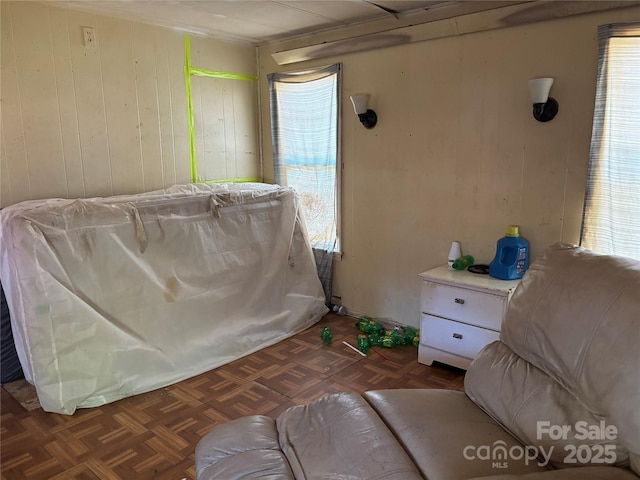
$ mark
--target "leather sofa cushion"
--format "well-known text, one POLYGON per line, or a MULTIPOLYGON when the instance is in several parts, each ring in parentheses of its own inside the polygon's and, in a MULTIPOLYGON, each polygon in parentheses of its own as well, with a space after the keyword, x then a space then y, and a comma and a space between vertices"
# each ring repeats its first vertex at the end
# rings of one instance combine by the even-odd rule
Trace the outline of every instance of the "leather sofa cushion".
POLYGON ((420 470, 423 477, 432 480, 456 480, 499 473, 521 474, 547 470, 538 465, 538 460, 531 461, 506 459, 498 466, 495 458, 479 459, 484 456, 478 448, 487 446, 492 449, 496 444, 504 445, 508 449, 513 447, 520 449, 521 445, 509 434, 480 409, 463 392, 444 390, 397 389, 364 392, 363 396, 380 415, 420 470))
POLYGON ((596 467, 582 467, 571 469, 556 470, 529 474, 521 476, 507 474, 484 477, 478 477, 470 480, 636 480, 639 478, 626 470, 620 468, 603 466, 596 467))
POLYGON ((263 478, 268 478, 272 480, 294 480, 293 475, 286 459, 279 447, 278 436, 274 419, 264 416, 246 416, 216 427, 214 430, 201 439, 196 448, 196 471, 198 480, 226 479, 224 480, 263 478))
MULTIPOLYGON (((600 424, 600 419, 591 412, 559 383, 514 353, 503 342, 494 342, 480 352, 465 377, 465 391, 472 401, 479 406, 525 444, 535 446, 549 453, 550 463, 554 468, 575 467, 577 463, 565 463, 578 456, 572 457, 572 447, 588 448, 589 455, 596 455, 598 451, 604 452, 609 448, 610 465, 628 466, 629 454, 625 447, 607 438, 583 438, 583 432, 576 430, 575 425, 595 426, 600 424), (539 428, 539 422, 545 422, 548 429, 552 426, 572 426, 571 431, 556 438, 539 428)), ((603 460, 607 458, 603 453, 603 460)))
POLYGON ((292 407, 281 414, 277 419, 280 445, 288 460, 295 477, 306 480, 339 478, 346 479, 356 479, 415 480, 422 479, 414 464, 383 422, 364 399, 355 393, 340 393, 322 397, 310 404, 292 407))

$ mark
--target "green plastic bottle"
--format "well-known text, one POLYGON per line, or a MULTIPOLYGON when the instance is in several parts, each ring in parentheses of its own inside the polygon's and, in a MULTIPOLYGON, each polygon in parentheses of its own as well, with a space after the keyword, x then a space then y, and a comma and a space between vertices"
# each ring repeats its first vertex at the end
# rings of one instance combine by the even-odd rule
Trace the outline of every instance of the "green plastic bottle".
POLYGON ((453 261, 453 263, 452 268, 456 270, 464 270, 468 268, 470 266, 474 264, 474 257, 470 255, 465 255, 453 261))
POLYGON ((359 334, 358 337, 358 348, 361 352, 365 354, 369 352, 370 346, 369 341, 367 336, 363 334, 359 334))
POLYGON ((321 332, 321 337, 324 343, 327 344, 331 343, 332 339, 332 333, 329 327, 324 327, 321 332))

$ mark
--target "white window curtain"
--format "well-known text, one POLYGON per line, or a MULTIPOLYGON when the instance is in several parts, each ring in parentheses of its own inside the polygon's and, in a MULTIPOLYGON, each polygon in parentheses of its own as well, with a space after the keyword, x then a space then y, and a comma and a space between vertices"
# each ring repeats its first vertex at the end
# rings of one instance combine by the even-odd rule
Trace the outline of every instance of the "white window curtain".
POLYGON ((601 253, 640 258, 640 23, 628 24, 612 24, 600 26, 598 30, 599 44, 599 59, 594 117, 581 236, 581 245, 601 253))
POLYGON ((318 70, 293 73, 273 73, 268 75, 271 110, 271 129, 276 183, 294 187, 298 194, 316 260, 319 275, 324 288, 328 304, 331 300, 332 264, 334 251, 339 251, 339 125, 341 64, 335 64, 318 70))

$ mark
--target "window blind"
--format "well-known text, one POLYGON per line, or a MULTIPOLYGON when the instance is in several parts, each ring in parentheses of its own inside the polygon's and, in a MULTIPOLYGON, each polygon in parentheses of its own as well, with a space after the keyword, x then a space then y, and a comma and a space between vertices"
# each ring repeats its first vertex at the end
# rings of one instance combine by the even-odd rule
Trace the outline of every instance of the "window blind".
POLYGON ((640 23, 628 24, 612 24, 600 26, 598 30, 599 57, 594 117, 581 236, 581 245, 598 252, 640 258, 640 23))

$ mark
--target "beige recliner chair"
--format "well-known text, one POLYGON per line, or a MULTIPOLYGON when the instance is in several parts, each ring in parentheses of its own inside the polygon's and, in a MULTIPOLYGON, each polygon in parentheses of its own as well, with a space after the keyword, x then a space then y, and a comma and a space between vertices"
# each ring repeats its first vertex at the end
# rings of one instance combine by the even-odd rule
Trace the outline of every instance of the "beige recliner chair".
POLYGON ((262 416, 245 417, 217 427, 200 441, 195 452, 198 480, 249 478, 296 479, 463 479, 478 478, 547 480, 568 479, 637 479, 640 472, 640 262, 626 258, 597 255, 574 245, 558 244, 549 247, 531 266, 514 294, 501 330, 501 340, 486 347, 471 364, 465 379, 465 392, 409 389, 370 391, 361 396, 350 393, 328 395, 308 405, 292 407, 275 419, 262 416))

